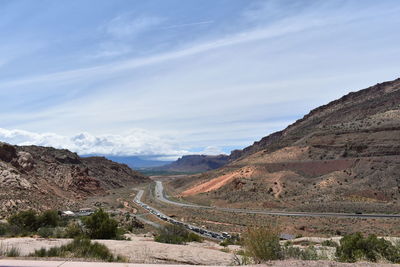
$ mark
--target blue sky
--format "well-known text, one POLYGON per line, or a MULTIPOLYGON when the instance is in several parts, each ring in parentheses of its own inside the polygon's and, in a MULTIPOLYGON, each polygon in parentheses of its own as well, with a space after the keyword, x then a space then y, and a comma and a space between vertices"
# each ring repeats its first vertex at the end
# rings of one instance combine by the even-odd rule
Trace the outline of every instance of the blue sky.
POLYGON ((268 134, 284 128, 313 109, 345 94, 384 81, 399 77, 400 53, 400 5, 398 1, 340 0, 303 1, 289 0, 131 0, 13 1, 0 0, 0 140, 15 144, 32 144, 67 148, 82 154, 147 155, 171 159, 184 154, 199 153, 215 154, 246 146, 268 134))

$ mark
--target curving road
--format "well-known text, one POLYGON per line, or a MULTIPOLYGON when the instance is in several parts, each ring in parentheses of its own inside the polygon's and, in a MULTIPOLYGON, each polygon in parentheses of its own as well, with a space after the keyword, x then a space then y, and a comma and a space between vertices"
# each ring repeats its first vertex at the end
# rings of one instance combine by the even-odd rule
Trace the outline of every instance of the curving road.
MULTIPOLYGON (((222 240, 231 236, 227 233, 221 233, 215 232, 195 226, 181 221, 176 220, 164 214, 158 210, 142 202, 141 199, 143 195, 144 191, 142 190, 138 190, 138 192, 135 197, 133 201, 138 205, 160 219, 170 223, 173 224, 182 226, 189 230, 194 232, 198 234, 211 239, 222 240)), ((147 221, 152 225, 156 223, 153 222, 147 221)), ((168 201, 167 199, 164 200, 168 201)))
POLYGON ((272 215, 279 216, 286 216, 309 217, 327 217, 350 218, 400 218, 400 214, 367 214, 345 213, 332 213, 310 212, 297 212, 277 211, 255 210, 251 210, 231 208, 227 208, 213 207, 194 204, 182 203, 171 200, 167 198, 164 189, 163 185, 161 181, 156 181, 155 195, 158 200, 167 204, 183 207, 197 208, 204 209, 211 209, 228 212, 252 214, 272 215))

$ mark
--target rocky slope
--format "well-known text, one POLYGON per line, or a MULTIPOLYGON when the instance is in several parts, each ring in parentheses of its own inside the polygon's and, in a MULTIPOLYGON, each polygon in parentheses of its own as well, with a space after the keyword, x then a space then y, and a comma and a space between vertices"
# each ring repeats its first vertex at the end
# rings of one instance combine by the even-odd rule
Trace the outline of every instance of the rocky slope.
POLYGON ((203 172, 220 168, 221 167, 228 163, 229 157, 226 155, 219 155, 215 156, 205 155, 188 155, 182 157, 175 161, 169 164, 160 167, 152 168, 152 170, 157 171, 175 172, 188 173, 192 173, 203 172))
POLYGON ((101 157, 81 158, 78 155, 67 150, 61 150, 52 148, 33 146, 26 146, 22 147, 14 146, 4 143, 0 143, 0 216, 5 216, 17 210, 31 208, 38 210, 52 208, 71 208, 79 204, 79 200, 88 196, 93 195, 104 194, 107 189, 118 188, 132 184, 136 184, 147 181, 146 177, 130 169, 128 166, 116 163, 101 157))
POLYGON ((373 211, 377 212, 388 211, 400 211, 400 78, 394 81, 382 83, 348 95, 316 109, 282 131, 270 135, 242 150, 234 151, 230 156, 231 162, 223 168, 187 180, 187 182, 176 181, 171 185, 179 187, 185 197, 213 199, 215 203, 222 203, 240 206, 256 206, 262 208, 284 208, 300 210, 341 211, 373 211))

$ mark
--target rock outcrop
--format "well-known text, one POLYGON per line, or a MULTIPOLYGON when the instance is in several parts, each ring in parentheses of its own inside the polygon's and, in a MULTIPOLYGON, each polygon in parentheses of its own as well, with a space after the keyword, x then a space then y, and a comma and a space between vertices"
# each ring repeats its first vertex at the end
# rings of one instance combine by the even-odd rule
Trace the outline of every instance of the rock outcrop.
POLYGON ((53 208, 72 208, 79 204, 79 201, 88 196, 105 194, 107 190, 145 182, 149 179, 125 165, 113 162, 101 157, 82 158, 67 150, 61 150, 47 147, 27 146, 20 147, 0 142, 0 216, 6 216, 15 211, 30 208, 38 210, 53 208))

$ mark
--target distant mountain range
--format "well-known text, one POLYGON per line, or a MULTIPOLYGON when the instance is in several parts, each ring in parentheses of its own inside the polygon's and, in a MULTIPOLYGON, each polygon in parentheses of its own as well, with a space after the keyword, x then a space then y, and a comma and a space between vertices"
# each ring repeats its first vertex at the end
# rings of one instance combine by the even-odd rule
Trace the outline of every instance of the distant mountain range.
POLYGON ((214 156, 208 155, 185 155, 175 161, 164 161, 148 159, 142 157, 134 156, 105 156, 110 160, 120 163, 125 164, 132 168, 139 170, 146 174, 150 175, 157 174, 163 174, 192 173, 197 173, 217 169, 227 164, 229 160, 229 156, 225 155, 218 155, 214 156))
POLYGON ((125 164, 134 169, 139 169, 155 167, 161 166, 172 163, 174 161, 164 161, 151 159, 147 159, 143 157, 133 156, 104 156, 110 160, 120 163, 125 164))
POLYGON ((159 171, 181 173, 194 173, 203 172, 220 168, 229 162, 229 156, 225 155, 218 155, 214 156, 206 155, 186 155, 171 163, 160 167, 150 168, 154 171, 159 171))

